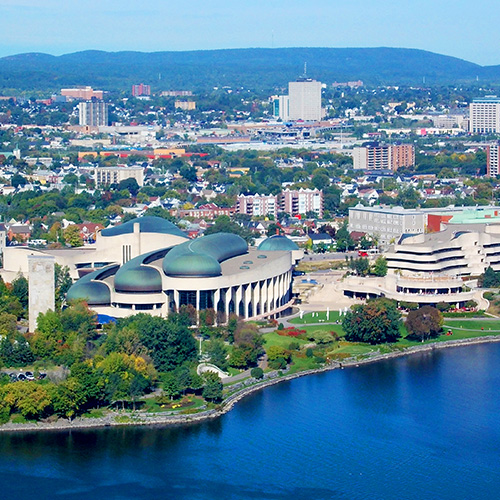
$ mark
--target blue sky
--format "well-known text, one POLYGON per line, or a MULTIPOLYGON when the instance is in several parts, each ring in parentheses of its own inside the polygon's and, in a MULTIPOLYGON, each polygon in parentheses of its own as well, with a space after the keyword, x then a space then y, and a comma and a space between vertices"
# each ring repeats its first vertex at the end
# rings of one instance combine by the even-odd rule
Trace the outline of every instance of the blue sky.
POLYGON ((44 52, 56 55, 88 49, 97 49, 111 51, 129 50, 150 51, 259 47, 401 47, 422 49, 458 57, 484 65, 500 64, 500 7, 497 0, 466 1, 462 0, 296 0, 188 0, 181 2, 174 0, 0 0, 0 57, 25 52, 44 52))

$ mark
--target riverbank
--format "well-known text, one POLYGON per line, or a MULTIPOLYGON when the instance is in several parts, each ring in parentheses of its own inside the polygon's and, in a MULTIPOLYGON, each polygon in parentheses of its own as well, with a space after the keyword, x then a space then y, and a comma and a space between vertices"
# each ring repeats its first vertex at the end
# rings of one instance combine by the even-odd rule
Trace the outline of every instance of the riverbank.
POLYGON ((245 388, 227 397, 217 408, 194 414, 167 415, 138 412, 127 414, 116 412, 110 412, 101 418, 86 418, 80 417, 71 421, 62 418, 55 422, 19 423, 8 423, 0 426, 0 432, 64 431, 71 430, 113 427, 155 425, 162 426, 183 425, 201 422, 219 417, 231 411, 236 403, 252 393, 283 382, 306 376, 325 372, 341 368, 343 369, 414 354, 447 348, 494 342, 500 342, 500 335, 487 336, 437 342, 430 342, 396 351, 390 353, 376 354, 360 359, 349 359, 342 363, 334 362, 320 368, 307 370, 270 379, 245 388))

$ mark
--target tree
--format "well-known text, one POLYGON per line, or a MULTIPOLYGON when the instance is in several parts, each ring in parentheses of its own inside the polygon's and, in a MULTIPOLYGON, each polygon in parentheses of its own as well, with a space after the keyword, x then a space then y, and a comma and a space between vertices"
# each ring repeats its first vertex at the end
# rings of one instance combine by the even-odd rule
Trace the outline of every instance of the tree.
POLYGON ((137 182, 138 181, 134 178, 130 178, 122 180, 121 180, 118 185, 118 189, 119 191, 124 190, 128 191, 133 197, 135 197, 139 191, 140 187, 137 182))
POLYGON ((224 344, 221 340, 214 339, 209 342, 207 347, 206 352, 210 358, 210 362, 217 366, 224 371, 227 369, 227 350, 224 344))
POLYGON ((27 180, 21 175, 16 173, 16 174, 13 175, 11 179, 11 185, 16 188, 19 186, 23 186, 27 184, 27 180))
POLYGON ((80 233, 78 226, 74 224, 70 224, 64 231, 63 236, 64 234, 64 239, 67 245, 71 247, 79 247, 83 246, 83 239, 80 233))
POLYGON ((164 394, 171 400, 179 396, 181 391, 177 378, 173 372, 168 372, 162 375, 162 389, 164 394))
POLYGON ((415 310, 409 312, 405 322, 406 329, 409 333, 409 337, 418 339, 423 342, 426 338, 429 339, 440 335, 442 330, 443 321, 443 317, 441 313, 437 308, 427 305, 415 310))
POLYGON ((372 268, 372 273, 376 276, 383 277, 387 275, 388 268, 387 265, 387 261, 384 256, 379 256, 376 260, 372 268))
POLYGON ((72 280, 70 275, 68 266, 62 266, 56 263, 54 268, 55 290, 55 301, 58 308, 62 307, 62 303, 66 296, 67 291, 68 291, 72 284, 72 280))
POLYGON ((223 386, 221 381, 219 377, 216 373, 212 372, 207 372, 204 376, 205 380, 205 384, 203 390, 202 395, 207 401, 211 401, 215 402, 221 400, 223 395, 223 386))
POLYGON ((479 278, 479 284, 484 288, 494 288, 500 286, 500 273, 494 271, 490 265, 485 271, 479 278))
POLYGON ((24 276, 20 275, 12 282, 12 294, 18 298, 23 308, 27 310, 29 298, 28 292, 29 294, 29 285, 28 281, 24 276))
POLYGON ((130 317, 120 321, 116 327, 121 328, 128 326, 136 330, 139 334, 141 343, 147 348, 155 366, 160 371, 171 371, 185 362, 195 359, 196 355, 196 342, 187 326, 176 322, 175 316, 166 320, 159 317, 153 317, 147 314, 142 313, 130 317))
POLYGON ((336 245, 337 251, 342 252, 346 251, 350 249, 354 248, 355 244, 347 228, 347 224, 344 224, 336 233, 336 245))
POLYGON ((253 378, 258 379, 262 379, 264 374, 263 370, 259 367, 255 367, 253 368, 252 368, 250 373, 253 378))
POLYGON ((349 264, 349 267, 355 271, 358 276, 367 276, 370 268, 369 262, 367 258, 366 257, 362 257, 360 258, 351 260, 349 264))
POLYGON ((210 226, 204 233, 206 235, 224 232, 237 234, 247 241, 247 243, 253 244, 254 236, 252 232, 240 226, 236 223, 231 221, 228 215, 223 215, 218 217, 215 221, 214 225, 210 226))
POLYGON ((342 323, 346 340, 357 342, 366 342, 372 344, 391 342, 395 341, 400 337, 399 326, 400 328, 401 315, 398 310, 395 303, 386 299, 373 299, 362 305, 355 305, 344 315, 342 323))

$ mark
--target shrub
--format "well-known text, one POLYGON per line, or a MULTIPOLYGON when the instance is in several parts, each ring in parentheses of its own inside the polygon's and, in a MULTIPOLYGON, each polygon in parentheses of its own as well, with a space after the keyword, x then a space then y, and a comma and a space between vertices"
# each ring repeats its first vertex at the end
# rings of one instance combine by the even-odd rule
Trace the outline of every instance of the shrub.
POLYGON ((310 358, 313 357, 314 353, 313 354, 313 349, 311 348, 307 348, 306 351, 306 357, 310 358))
POLYGON ((250 373, 253 378, 258 379, 262 379, 263 377, 264 372, 263 371, 260 367, 254 367, 256 368, 252 368, 250 373))
POLYGON ((299 350, 300 346, 298 342, 291 342, 288 347, 289 350, 299 350))
POLYGON ((274 369, 275 370, 281 370, 286 368, 287 364, 286 360, 284 358, 280 357, 268 362, 270 368, 274 369))

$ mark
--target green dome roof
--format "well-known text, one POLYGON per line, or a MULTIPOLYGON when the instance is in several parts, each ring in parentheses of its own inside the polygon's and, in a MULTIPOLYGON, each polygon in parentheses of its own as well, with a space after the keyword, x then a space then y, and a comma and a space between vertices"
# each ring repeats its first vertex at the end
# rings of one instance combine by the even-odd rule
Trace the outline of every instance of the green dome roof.
POLYGON ((107 285, 101 282, 87 282, 89 283, 74 284, 68 291, 67 296, 67 301, 84 299, 88 305, 109 305, 111 300, 110 297, 110 291, 107 285))
POLYGON ((141 233, 154 233, 169 234, 186 238, 188 237, 176 226, 167 220, 160 217, 148 216, 137 218, 116 226, 102 230, 100 235, 107 237, 134 233, 134 224, 139 223, 141 233))
POLYGON ((267 251, 292 251, 300 249, 297 244, 285 236, 281 235, 273 235, 265 240, 259 245, 258 250, 267 251))
POLYGON ((166 274, 173 277, 177 276, 188 277, 212 277, 221 275, 221 267, 218 261, 209 255, 197 254, 187 254, 174 259, 176 260, 164 263, 163 269, 166 274))
POLYGON ((114 285, 116 292, 148 292, 153 293, 162 291, 162 282, 160 273, 155 269, 148 267, 138 265, 136 266, 122 267, 115 276, 114 285))
POLYGON ((163 261, 163 271, 169 276, 202 277, 211 277, 221 275, 221 270, 220 263, 228 259, 248 252, 248 245, 240 236, 230 233, 216 233, 183 243, 173 248, 165 257, 163 261))
POLYGON ((117 292, 128 293, 132 292, 139 293, 156 293, 162 291, 162 281, 160 272, 155 268, 142 265, 162 258, 169 252, 169 248, 157 250, 141 255, 132 259, 123 265, 117 272, 114 281, 114 287, 117 292))
POLYGON ((67 300, 78 300, 83 299, 90 305, 109 305, 111 301, 109 288, 105 283, 93 280, 104 279, 109 276, 113 275, 118 270, 119 266, 117 265, 112 265, 88 274, 80 279, 69 288, 67 295, 67 300))

